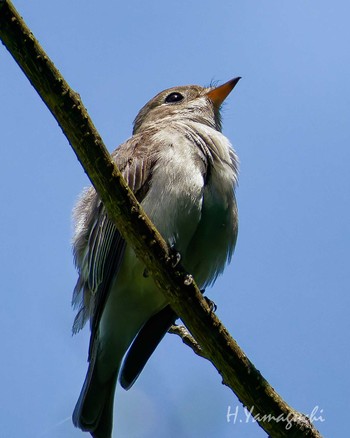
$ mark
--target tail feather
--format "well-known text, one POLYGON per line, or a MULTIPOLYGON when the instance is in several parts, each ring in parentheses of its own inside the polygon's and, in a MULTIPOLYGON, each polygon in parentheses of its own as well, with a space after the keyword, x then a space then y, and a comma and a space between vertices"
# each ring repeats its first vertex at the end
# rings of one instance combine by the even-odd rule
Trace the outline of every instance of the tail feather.
POLYGON ((78 400, 75 407, 72 418, 75 426, 85 431, 90 432, 93 438, 111 438, 113 423, 113 412, 114 396, 118 371, 114 372, 110 379, 102 383, 98 377, 97 364, 90 363, 88 372, 78 400))
POLYGON ((168 305, 154 315, 145 323, 134 340, 124 360, 120 375, 120 382, 122 387, 127 390, 130 389, 142 371, 148 360, 158 345, 177 318, 177 316, 170 306, 168 305))

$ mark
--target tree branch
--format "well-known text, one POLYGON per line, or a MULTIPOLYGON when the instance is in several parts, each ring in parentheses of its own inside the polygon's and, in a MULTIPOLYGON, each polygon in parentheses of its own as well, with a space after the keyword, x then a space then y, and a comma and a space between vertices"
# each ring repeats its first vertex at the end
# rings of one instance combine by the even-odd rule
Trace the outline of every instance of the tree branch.
POLYGON ((307 417, 294 410, 284 402, 249 360, 209 307, 193 280, 180 266, 172 267, 168 246, 146 216, 117 169, 87 113, 78 94, 71 89, 40 46, 9 0, 0 0, 0 38, 58 122, 104 204, 111 219, 116 225, 127 242, 134 248, 137 255, 143 261, 171 305, 188 328, 208 360, 210 360, 222 376, 223 383, 231 388, 240 400, 250 411, 253 407, 253 415, 259 415, 259 424, 271 437, 321 437, 319 433, 313 426, 307 417), (290 420, 291 428, 286 428, 286 419, 290 420))
POLYGON ((183 343, 192 349, 195 354, 203 358, 208 359, 203 351, 201 347, 191 335, 185 326, 181 325, 173 324, 168 331, 168 333, 177 335, 178 336, 182 339, 183 343))

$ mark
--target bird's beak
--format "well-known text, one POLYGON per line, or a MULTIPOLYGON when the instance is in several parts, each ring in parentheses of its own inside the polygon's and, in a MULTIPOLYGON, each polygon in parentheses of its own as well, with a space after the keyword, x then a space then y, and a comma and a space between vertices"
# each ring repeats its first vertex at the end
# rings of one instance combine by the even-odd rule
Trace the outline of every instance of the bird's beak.
POLYGON ((224 84, 211 90, 206 94, 209 99, 211 100, 215 107, 219 108, 223 102, 236 85, 241 78, 242 77, 235 77, 237 78, 232 79, 224 84))

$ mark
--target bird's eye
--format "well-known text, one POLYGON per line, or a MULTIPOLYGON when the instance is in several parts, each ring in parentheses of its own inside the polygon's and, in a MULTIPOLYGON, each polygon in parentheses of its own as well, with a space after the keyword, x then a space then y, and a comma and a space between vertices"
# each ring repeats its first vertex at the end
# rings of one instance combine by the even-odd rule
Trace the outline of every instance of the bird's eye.
POLYGON ((177 92, 171 92, 165 99, 165 103, 174 103, 182 101, 184 98, 184 97, 181 93, 177 92))

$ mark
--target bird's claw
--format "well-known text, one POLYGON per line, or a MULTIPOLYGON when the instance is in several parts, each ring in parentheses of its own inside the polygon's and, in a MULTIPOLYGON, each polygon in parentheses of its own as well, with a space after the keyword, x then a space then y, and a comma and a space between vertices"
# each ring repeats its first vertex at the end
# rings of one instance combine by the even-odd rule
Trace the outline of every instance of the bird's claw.
POLYGON ((210 309, 211 314, 212 312, 215 313, 217 309, 217 306, 214 301, 210 300, 208 297, 204 297, 204 298, 206 301, 210 309))
POLYGON ((181 254, 177 251, 176 250, 174 246, 172 245, 170 248, 170 256, 169 254, 170 264, 172 268, 174 268, 178 265, 181 259, 181 254))

